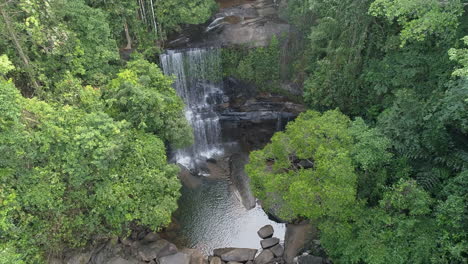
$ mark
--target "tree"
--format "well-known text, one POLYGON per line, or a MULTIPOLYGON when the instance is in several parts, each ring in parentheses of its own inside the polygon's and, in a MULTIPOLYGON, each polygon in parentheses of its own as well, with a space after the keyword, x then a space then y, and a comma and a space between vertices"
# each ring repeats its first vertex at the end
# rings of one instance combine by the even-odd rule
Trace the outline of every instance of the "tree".
POLYGON ((279 215, 288 220, 304 217, 315 220, 330 216, 345 217, 356 203, 356 195, 358 176, 363 184, 362 189, 372 189, 370 193, 381 188, 386 179, 386 175, 382 174, 383 179, 375 181, 371 178, 377 167, 384 167, 391 155, 386 151, 390 143, 376 131, 368 128, 361 119, 352 122, 337 110, 321 113, 309 111, 300 115, 293 123, 288 124, 286 131, 276 133, 269 144, 264 149, 250 153, 250 162, 246 167, 247 172, 252 181, 253 191, 267 209, 275 209, 279 207, 279 215))
POLYGON ((128 63, 127 68, 119 73, 116 78, 111 81, 108 87, 105 91, 105 95, 109 109, 109 113, 118 120, 127 120, 135 127, 157 135, 162 139, 172 144, 177 147, 188 145, 193 141, 191 129, 183 115, 184 104, 178 96, 172 86, 172 80, 168 77, 163 75, 162 71, 154 64, 142 59, 138 59, 128 63))
POLYGON ((38 261, 45 252, 50 254, 59 253, 66 248, 83 247, 95 236, 106 237, 126 234, 129 230, 129 224, 133 222, 157 230, 171 221, 171 214, 177 207, 180 184, 177 178, 178 170, 176 166, 167 164, 164 143, 154 135, 134 128, 127 121, 116 121, 102 111, 87 111, 71 106, 52 105, 36 99, 23 99, 11 82, 1 81, 0 86, 0 148, 3 154, 0 159, 0 186, 1 190, 0 225, 2 229, 0 236, 0 249, 17 248, 21 255, 33 261, 38 261))
POLYGON ((3 75, 7 74, 7 73, 15 68, 11 62, 6 55, 1 55, 0 58, 0 74, 3 75))
MULTIPOLYGON (((6 2, 1 9, 5 15, 0 21, 0 27, 7 29, 1 32, 8 41, 3 43, 2 48, 7 51, 11 58, 18 57, 22 60, 14 64, 24 66, 19 68, 27 73, 35 91, 31 93, 45 96, 47 90, 53 90, 56 83, 61 81, 67 73, 83 80, 85 84, 101 85, 107 82, 107 76, 113 72, 113 66, 119 58, 116 43, 111 37, 110 30, 105 14, 99 9, 92 8, 85 4, 84 0, 70 1, 53 1, 47 4, 37 1, 16 0, 6 2), (9 45, 10 42, 15 44, 16 52, 12 52, 9 45)), ((22 78, 15 78, 15 80, 19 85, 22 78)), ((22 84, 20 88, 25 90, 30 89, 22 84)))
POLYGON ((352 217, 346 221, 328 219, 321 224, 321 242, 334 261, 341 263, 370 263, 375 264, 382 263, 429 263, 436 250, 437 233, 433 231, 437 226, 430 214, 433 201, 425 191, 419 188, 413 180, 401 180, 383 193, 383 197, 378 206, 374 208, 357 207, 352 217))
POLYGON ((459 18, 462 14, 463 10, 463 6, 460 0, 438 1, 440 0, 402 0, 398 1, 388 0, 375 0, 371 5, 369 11, 373 16, 382 16, 391 22, 395 21, 403 27, 400 34, 402 47, 409 41, 422 41, 426 39, 428 35, 434 35, 442 39, 449 39, 456 36, 456 30, 459 23, 459 18))

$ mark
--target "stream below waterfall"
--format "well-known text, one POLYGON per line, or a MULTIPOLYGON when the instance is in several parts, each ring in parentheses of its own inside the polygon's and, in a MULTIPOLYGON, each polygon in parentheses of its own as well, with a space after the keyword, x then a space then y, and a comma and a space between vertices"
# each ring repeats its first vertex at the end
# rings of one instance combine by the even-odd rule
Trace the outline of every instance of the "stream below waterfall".
MULTIPOLYGON (((195 143, 190 147, 173 151, 173 161, 185 167, 190 184, 181 180, 185 184, 181 190, 182 196, 179 201, 179 208, 175 213, 173 226, 166 231, 166 235, 179 246, 199 249, 207 255, 212 254, 213 249, 227 247, 260 248, 260 239, 256 233, 260 227, 271 223, 275 230, 275 236, 283 240, 285 232, 285 225, 271 221, 251 193, 248 178, 245 174, 244 169, 248 153, 241 151, 236 141, 226 141, 219 120, 219 114, 216 110, 216 105, 224 103, 228 100, 223 92, 220 50, 216 48, 197 49, 169 50, 159 58, 165 74, 175 76, 174 87, 186 104, 186 117, 194 131, 195 143), (224 167, 220 165, 222 159, 229 160, 224 167), (205 169, 211 166, 219 169, 205 169), (190 174, 196 172, 196 176, 190 174)), ((233 134, 237 131, 224 131, 233 134)))

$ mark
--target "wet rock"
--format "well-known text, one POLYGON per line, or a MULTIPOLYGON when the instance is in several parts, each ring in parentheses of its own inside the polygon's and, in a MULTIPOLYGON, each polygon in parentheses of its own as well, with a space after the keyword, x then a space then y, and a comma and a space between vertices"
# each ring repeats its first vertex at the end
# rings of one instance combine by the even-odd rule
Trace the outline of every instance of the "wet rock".
POLYGON ((175 254, 159 258, 158 263, 161 264, 190 264, 190 256, 184 253, 183 253, 180 252, 175 254))
POLYGON ((325 262, 323 258, 311 255, 304 255, 302 256, 295 257, 294 264, 321 264, 325 263, 325 262))
POLYGON ((269 249, 275 256, 276 257, 282 257, 284 253, 284 247, 279 244, 276 245, 269 249))
POLYGON ((194 174, 185 167, 180 165, 181 170, 178 176, 181 181, 183 185, 191 189, 193 189, 198 188, 201 184, 202 182, 200 178, 193 175, 194 174))
POLYGON ((144 245, 140 245, 137 249, 137 254, 140 259, 144 261, 150 261, 157 258, 166 256, 174 254, 177 252, 177 248, 174 245, 163 239, 144 245))
POLYGON ((212 257, 209 263, 212 264, 223 264, 223 263, 220 257, 214 256, 216 257, 212 257))
POLYGON ((266 249, 274 246, 278 244, 280 240, 277 238, 272 237, 272 238, 265 239, 260 241, 262 248, 266 249))
POLYGON ((257 252, 257 250, 255 249, 241 248, 222 248, 218 249, 214 249, 214 255, 219 257, 224 261, 228 262, 230 261, 245 262, 254 259, 257 252))
POLYGON ((260 229, 257 233, 258 234, 260 238, 264 239, 269 238, 273 236, 274 230, 272 226, 270 225, 266 225, 261 228, 260 229))
POLYGON ((253 194, 250 185, 250 179, 247 175, 245 171, 245 166, 248 162, 248 156, 241 154, 233 154, 229 159, 229 167, 231 172, 230 174, 230 178, 233 184, 239 192, 242 203, 246 209, 253 209, 256 205, 256 199, 253 194))
POLYGON ((255 259, 254 263, 257 264, 265 264, 273 260, 274 259, 274 255, 273 254, 270 250, 266 249, 267 250, 263 250, 255 259))

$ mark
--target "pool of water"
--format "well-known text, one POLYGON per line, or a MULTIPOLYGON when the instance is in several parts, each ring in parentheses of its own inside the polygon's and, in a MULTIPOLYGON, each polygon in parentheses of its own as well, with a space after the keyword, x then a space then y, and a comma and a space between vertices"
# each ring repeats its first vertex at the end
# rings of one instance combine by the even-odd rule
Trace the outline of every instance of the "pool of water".
POLYGON ((274 227, 275 232, 274 236, 280 238, 283 242, 285 231, 285 225, 270 221, 258 203, 253 209, 247 210, 242 203, 240 193, 244 190, 240 190, 231 183, 229 179, 215 179, 201 178, 201 184, 196 188, 182 187, 182 196, 179 201, 179 208, 174 215, 178 226, 176 233, 177 243, 181 246, 198 249, 207 255, 211 254, 214 248, 230 247, 260 248, 260 239, 257 234, 258 229, 265 225, 270 224, 274 227))

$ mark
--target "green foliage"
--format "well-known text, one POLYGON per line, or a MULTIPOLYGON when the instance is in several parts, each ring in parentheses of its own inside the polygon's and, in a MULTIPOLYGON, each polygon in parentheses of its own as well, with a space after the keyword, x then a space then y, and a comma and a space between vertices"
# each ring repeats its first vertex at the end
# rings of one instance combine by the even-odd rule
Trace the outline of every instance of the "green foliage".
POLYGON ((0 75, 4 75, 9 72, 15 68, 12 64, 11 62, 6 55, 1 55, 0 58, 0 75))
MULTIPOLYGON (((464 77, 468 77, 468 48, 458 49, 453 49, 453 48, 449 50, 449 55, 451 60, 456 61, 463 66, 462 67, 462 68, 455 70, 453 73, 454 76, 464 77)), ((465 36, 463 39, 464 44, 468 47, 468 36, 465 36)))
POLYGON ((363 65, 365 45, 371 28, 371 17, 366 14, 369 1, 349 1, 310 1, 311 8, 319 13, 317 24, 312 26, 308 45, 304 53, 308 61, 306 71, 311 73, 304 83, 304 93, 305 101, 314 109, 323 111, 339 107, 345 114, 360 115, 366 102, 367 93, 361 87, 360 75, 363 65))
POLYGON ((433 202, 427 193, 420 189, 414 181, 401 180, 391 188, 386 190, 378 207, 370 209, 362 208, 357 208, 353 218, 345 222, 329 219, 320 225, 322 232, 321 241, 334 261, 342 263, 430 263, 430 259, 437 247, 434 242, 437 238, 437 234, 433 232, 436 227, 435 222, 428 213, 433 202))
POLYGON ((187 135, 191 135, 191 129, 183 115, 184 104, 172 87, 172 80, 168 77, 164 76, 158 66, 142 59, 138 59, 128 63, 127 68, 119 73, 116 78, 111 81, 108 87, 105 91, 105 95, 111 116, 119 120, 127 120, 135 127, 157 135, 162 139, 171 143, 178 147, 184 146, 192 143, 193 139, 187 135))
POLYGON ((176 166, 167 164, 164 143, 155 136, 133 128, 125 121, 115 121, 104 112, 87 112, 71 106, 52 105, 33 99, 22 99, 15 87, 10 83, 3 82, 1 86, 1 115, 0 146, 4 153, 8 153, 7 160, 0 160, 1 187, 2 191, 0 216, 2 232, 0 237, 1 241, 14 241, 12 245, 29 258, 40 256, 40 252, 57 253, 68 247, 82 247, 97 235, 102 237, 125 234, 131 221, 155 230, 168 224, 171 219, 171 214, 177 207, 180 184, 176 176, 178 171, 176 166))
POLYGON ((211 0, 167 0, 156 3, 155 8, 156 16, 162 26, 166 32, 170 32, 179 29, 179 24, 200 24, 206 22, 211 16, 217 7, 215 1, 211 0))
POLYGON ((289 124, 285 132, 276 133, 269 144, 263 150, 251 152, 250 163, 246 166, 246 170, 252 182, 253 190, 257 197, 261 199, 267 209, 280 206, 280 216, 289 220, 301 217, 316 219, 329 215, 345 214, 349 206, 353 204, 356 190, 356 176, 354 172, 349 152, 352 139, 346 132, 350 122, 346 117, 337 111, 330 111, 321 115, 317 112, 310 111, 300 115, 297 120, 289 124), (313 168, 303 168, 301 162, 313 163, 313 168))
POLYGON ((229 48, 224 48, 222 51, 222 56, 223 76, 232 76, 244 81, 246 81, 256 85, 261 91, 278 91, 280 83, 280 48, 278 39, 274 36, 267 47, 259 47, 249 49, 245 47, 229 48))
POLYGON ((382 16, 391 22, 396 21, 402 28, 400 34, 402 47, 409 41, 424 41, 428 36, 433 35, 443 39, 453 38, 456 34, 456 30, 459 22, 458 20, 463 11, 463 6, 460 0, 451 0, 442 2, 437 0, 401 0, 397 1, 389 0, 375 0, 371 5, 369 11, 373 16, 382 16))
POLYGON ((444 200, 439 201, 435 211, 436 220, 440 230, 438 254, 434 258, 434 263, 462 263, 466 258, 466 250, 468 247, 468 235, 466 231, 468 228, 468 209, 466 205, 468 202, 468 195, 466 191, 468 188, 468 170, 465 170, 449 181, 449 183, 443 188, 444 200))
POLYGON ((280 216, 289 219, 304 217, 311 219, 318 219, 328 216, 343 217, 352 212, 348 211, 354 206, 358 180, 363 186, 359 189, 368 190, 372 193, 381 190, 386 178, 386 173, 382 172, 378 180, 369 175, 381 170, 384 165, 389 162, 391 154, 387 152, 389 141, 374 129, 370 129, 361 119, 351 122, 346 116, 335 110, 326 112, 322 115, 317 112, 309 111, 300 115, 297 120, 292 123, 288 124, 286 131, 276 133, 268 145, 263 150, 252 152, 246 169, 252 181, 254 193, 261 199, 265 207, 271 209, 280 207, 280 216))

